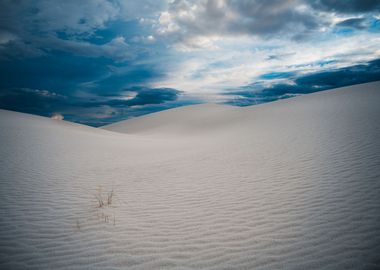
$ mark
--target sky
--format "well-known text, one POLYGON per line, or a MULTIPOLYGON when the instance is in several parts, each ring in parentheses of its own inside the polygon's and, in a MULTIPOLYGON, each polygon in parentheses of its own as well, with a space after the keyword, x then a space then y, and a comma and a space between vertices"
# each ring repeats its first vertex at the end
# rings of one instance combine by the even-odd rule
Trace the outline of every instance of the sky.
POLYGON ((207 102, 243 106, 247 106, 333 88, 367 82, 380 80, 380 0, 204 0, 33 0, 0 0, 0 108, 68 120, 93 126, 99 126, 169 108, 207 102))

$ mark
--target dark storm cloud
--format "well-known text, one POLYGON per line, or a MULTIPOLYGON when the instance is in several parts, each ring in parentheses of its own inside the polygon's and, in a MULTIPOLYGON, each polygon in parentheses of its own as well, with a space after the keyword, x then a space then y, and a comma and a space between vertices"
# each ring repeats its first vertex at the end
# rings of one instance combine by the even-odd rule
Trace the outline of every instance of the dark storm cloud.
POLYGON ((380 59, 365 64, 329 71, 324 72, 320 72, 313 74, 303 76, 295 80, 296 84, 303 89, 302 91, 311 92, 318 91, 318 89, 328 89, 362 83, 373 81, 380 80, 380 59))
POLYGON ((98 103, 93 104, 89 103, 88 105, 98 105, 96 106, 103 105, 107 105, 112 107, 135 106, 139 106, 151 104, 160 104, 169 101, 175 101, 182 92, 178 90, 169 88, 154 88, 136 87, 124 90, 127 92, 135 93, 135 96, 131 98, 125 99, 120 98, 120 97, 116 99, 112 99, 98 103))
POLYGON ((357 29, 363 29, 367 28, 366 24, 365 23, 366 19, 364 18, 352 18, 345 20, 336 24, 336 26, 341 27, 357 29))
POLYGON ((226 103, 241 106, 246 106, 254 104, 262 103, 290 97, 301 94, 305 94, 330 89, 357 84, 380 80, 380 59, 365 64, 359 65, 327 71, 304 75, 294 79, 294 84, 274 84, 272 87, 266 88, 257 83, 252 85, 244 86, 241 90, 233 91, 225 94, 227 95, 233 95, 238 97, 226 103))
POLYGON ((35 1, 21 0, 0 0, 0 108, 48 116, 55 112, 65 113, 65 119, 80 122, 100 123, 109 117, 127 118, 134 105, 145 106, 156 105, 155 111, 166 102, 177 100, 176 91, 147 89, 138 92, 134 98, 128 101, 121 100, 125 88, 135 85, 144 85, 155 79, 164 76, 166 65, 151 59, 153 54, 157 60, 166 51, 161 48, 156 48, 154 44, 131 43, 130 40, 136 35, 149 36, 152 26, 139 23, 139 17, 150 18, 156 16, 167 5, 164 0, 121 1, 113 0, 78 1, 74 0, 60 1, 39 0, 35 1), (45 93, 56 93, 49 96, 45 93), (154 93, 148 94, 150 90, 154 93))
POLYGON ((95 61, 90 58, 75 56, 65 53, 56 53, 48 57, 26 58, 0 62, 0 93, 1 89, 18 88, 47 89, 54 89, 60 93, 69 93, 77 89, 77 85, 84 82, 95 80, 105 74, 109 73, 109 66, 112 62, 104 58, 95 61))
POLYGON ((17 89, 16 87, 12 89, 3 89, 0 94, 0 108, 28 113, 36 114, 46 116, 50 116, 54 112, 63 108, 67 106, 67 97, 48 90, 44 90, 24 88, 17 89))
POLYGON ((127 101, 128 106, 144 105, 149 104, 159 104, 168 101, 172 101, 176 100, 178 96, 181 92, 175 89, 167 88, 159 88, 155 89, 143 88, 137 91, 137 95, 132 99, 127 101))
POLYGON ((380 10, 380 0, 319 0, 315 1, 309 1, 314 8, 324 10, 324 11, 344 13, 351 13, 374 12, 380 10))
POLYGON ((169 88, 156 88, 136 87, 132 87, 124 91, 128 93, 133 93, 136 95, 127 99, 125 95, 115 96, 104 99, 104 96, 98 100, 86 101, 82 99, 77 101, 74 108, 73 108, 64 115, 66 119, 93 126, 100 126, 142 115, 189 104, 192 104, 192 101, 181 101, 177 99, 182 95, 182 92, 178 90, 169 88), (98 118, 92 113, 99 111, 100 118, 98 118), (79 113, 83 111, 91 112, 90 114, 84 115, 79 113), (107 111, 112 111, 108 114, 103 113, 104 109, 107 111), (81 114, 81 118, 77 116, 81 114))
POLYGON ((141 17, 148 18, 157 17, 160 11, 166 7, 166 0, 145 0, 137 1, 111 0, 85 0, 81 1, 71 0, 60 1, 40 0, 33 1, 23 0, 0 0, 0 60, 31 57, 49 56, 57 52, 65 52, 73 55, 96 58, 104 57, 119 62, 136 59, 147 51, 141 46, 133 46, 130 41, 132 33, 143 36, 147 32, 152 33, 151 25, 144 26, 138 22, 141 17))
MULTIPOLYGON (((114 96, 107 98, 101 96, 89 98, 70 96, 65 96, 52 91, 26 88, 17 88, 3 89, 0 94, 0 108, 45 116, 50 116, 56 112, 60 112, 64 115, 76 114, 76 117, 66 118, 77 122, 88 123, 95 125, 101 125, 102 122, 90 117, 81 116, 81 111, 91 112, 99 110, 99 108, 106 108, 115 112, 108 117, 116 120, 120 120, 125 119, 138 112, 151 111, 158 111, 165 108, 175 106, 175 104, 169 105, 165 103, 176 101, 182 92, 178 90, 169 88, 155 88, 135 87, 124 90, 135 95, 127 99, 125 95, 114 96), (127 111, 129 115, 124 115, 120 113, 127 111)), ((107 122, 107 117, 102 117, 101 120, 107 122)))
POLYGON ((109 66, 109 74, 103 78, 101 78, 94 82, 95 88, 92 92, 102 96, 117 95, 125 90, 123 89, 136 85, 142 85, 151 81, 166 76, 159 68, 163 66, 157 66, 154 64, 147 65, 139 64, 129 66, 127 65, 120 66, 122 67, 109 66))

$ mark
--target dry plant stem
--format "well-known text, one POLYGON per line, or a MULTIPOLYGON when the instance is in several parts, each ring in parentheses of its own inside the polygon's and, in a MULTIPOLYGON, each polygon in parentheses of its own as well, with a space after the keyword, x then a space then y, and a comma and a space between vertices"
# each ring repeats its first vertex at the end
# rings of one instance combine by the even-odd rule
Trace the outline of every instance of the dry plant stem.
POLYGON ((111 192, 108 192, 107 197, 107 205, 111 205, 112 203, 113 195, 114 193, 112 189, 111 192))
POLYGON ((100 208, 104 206, 108 206, 112 204, 114 192, 113 189, 109 192, 107 194, 107 198, 106 202, 103 198, 103 195, 100 188, 99 187, 98 194, 95 196, 98 204, 99 209, 100 208))

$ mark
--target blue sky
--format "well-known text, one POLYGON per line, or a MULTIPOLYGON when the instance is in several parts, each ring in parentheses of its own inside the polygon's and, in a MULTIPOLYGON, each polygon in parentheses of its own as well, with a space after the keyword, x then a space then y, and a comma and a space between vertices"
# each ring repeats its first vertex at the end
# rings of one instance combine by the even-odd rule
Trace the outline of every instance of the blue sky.
POLYGON ((97 126, 173 107, 197 103, 210 102, 244 106, 266 102, 336 87, 371 81, 380 79, 380 0, 354 0, 350 1, 320 0, 316 1, 298 0, 201 0, 197 1, 177 0, 68 0, 64 1, 38 0, 0 0, 0 108, 48 116, 59 113, 67 120, 97 126))

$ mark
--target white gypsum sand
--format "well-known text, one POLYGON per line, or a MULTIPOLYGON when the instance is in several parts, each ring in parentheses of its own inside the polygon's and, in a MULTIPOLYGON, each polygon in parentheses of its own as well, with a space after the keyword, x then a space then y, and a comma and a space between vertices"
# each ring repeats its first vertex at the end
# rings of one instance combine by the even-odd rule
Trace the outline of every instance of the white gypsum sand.
POLYGON ((215 105, 200 105, 177 108, 121 122, 98 129, 36 116, 0 110, 0 269, 269 269, 374 269, 380 265, 380 82, 375 82, 317 93, 261 105, 243 108, 215 105), (112 189, 112 202, 108 205, 107 200, 112 189), (105 204, 99 208, 99 195, 105 204))

